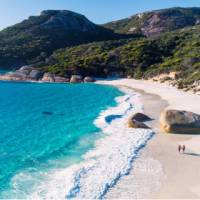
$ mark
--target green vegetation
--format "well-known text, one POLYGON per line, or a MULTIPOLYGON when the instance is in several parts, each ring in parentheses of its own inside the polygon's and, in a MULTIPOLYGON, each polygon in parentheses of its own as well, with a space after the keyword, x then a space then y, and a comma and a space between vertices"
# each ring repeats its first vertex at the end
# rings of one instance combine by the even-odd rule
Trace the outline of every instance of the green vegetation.
POLYGON ((178 72, 177 81, 183 85, 189 85, 200 79, 200 24, 200 8, 173 8, 143 13, 132 17, 107 24, 102 27, 94 24, 83 16, 69 11, 44 11, 40 16, 32 17, 22 22, 0 32, 0 66, 10 66, 10 68, 27 64, 31 64, 45 72, 51 72, 63 76, 68 76, 74 74, 89 75, 98 77, 117 76, 125 77, 130 76, 136 78, 148 78, 153 77, 162 73, 168 73, 173 71, 178 72), (130 28, 135 34, 117 34, 120 33, 129 33, 130 28), (113 29, 116 33, 106 28, 113 29))
POLYGON ((131 76, 135 78, 147 78, 155 76, 162 73, 166 73, 173 71, 181 72, 179 76, 184 78, 181 80, 188 85, 192 83, 200 78, 200 26, 193 26, 195 27, 164 34, 154 38, 127 39, 114 41, 99 42, 76 46, 72 48, 61 49, 55 52, 48 58, 46 63, 42 66, 43 70, 53 72, 61 75, 68 74, 78 74, 98 76, 112 76, 113 74, 121 76, 131 76))
POLYGON ((191 84, 196 81, 200 80, 200 30, 200 26, 193 26, 195 27, 188 28, 184 30, 175 32, 174 33, 166 34, 160 37, 161 41, 166 37, 171 38, 175 40, 176 46, 175 44, 175 48, 172 49, 172 53, 169 57, 164 57, 162 62, 158 64, 155 64, 151 66, 145 71, 144 76, 145 77, 153 76, 166 72, 175 71, 180 72, 179 77, 180 80, 183 84, 188 85, 186 84, 191 84))
POLYGON ((26 20, 20 23, 0 31, 0 66, 3 66, 11 68, 16 67, 23 65, 41 62, 55 50, 61 48, 72 46, 89 42, 116 39, 127 36, 116 34, 111 31, 104 28, 100 26, 94 24, 82 15, 68 11, 44 11, 38 16, 33 16, 26 20))

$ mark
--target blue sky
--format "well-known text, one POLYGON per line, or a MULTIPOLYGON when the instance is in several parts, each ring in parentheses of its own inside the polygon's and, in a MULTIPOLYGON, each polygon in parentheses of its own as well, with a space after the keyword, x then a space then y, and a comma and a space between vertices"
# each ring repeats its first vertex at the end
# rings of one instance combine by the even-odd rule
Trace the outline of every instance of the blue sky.
POLYGON ((85 15, 92 21, 99 24, 127 17, 139 12, 156 9, 181 6, 182 7, 195 7, 200 6, 200 0, 0 0, 0 29, 7 27, 21 21, 31 15, 38 15, 42 10, 51 9, 65 9, 74 11, 85 15))

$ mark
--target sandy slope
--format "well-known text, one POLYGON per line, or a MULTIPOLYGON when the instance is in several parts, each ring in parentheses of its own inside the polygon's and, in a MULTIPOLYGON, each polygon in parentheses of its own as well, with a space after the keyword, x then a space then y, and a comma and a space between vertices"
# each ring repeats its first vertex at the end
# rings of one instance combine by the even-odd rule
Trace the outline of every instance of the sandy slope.
POLYGON ((200 136, 180 135, 163 134, 159 129, 159 115, 163 109, 168 108, 181 109, 198 113, 200 114, 200 96, 180 91, 175 88, 164 84, 148 82, 149 81, 140 81, 129 79, 119 79, 121 80, 105 81, 100 81, 100 83, 118 86, 125 86, 131 88, 135 88, 141 95, 141 100, 143 101, 145 113, 155 119, 150 124, 157 133, 154 138, 150 141, 145 149, 141 152, 139 157, 133 165, 133 169, 129 175, 120 180, 116 186, 108 192, 106 198, 112 199, 127 198, 182 198, 200 198, 200 136), (178 144, 186 144, 186 154, 179 154, 177 150, 178 144))

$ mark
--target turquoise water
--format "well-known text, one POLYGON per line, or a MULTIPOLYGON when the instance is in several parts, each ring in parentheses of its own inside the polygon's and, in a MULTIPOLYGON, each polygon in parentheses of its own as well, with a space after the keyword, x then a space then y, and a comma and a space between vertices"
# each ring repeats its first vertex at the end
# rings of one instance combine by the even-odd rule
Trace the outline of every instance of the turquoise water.
POLYGON ((24 83, 18 83, 0 82, 0 164, 0 198, 21 198, 25 197, 32 187, 42 181, 41 177, 34 176, 34 180, 30 182, 32 185, 14 178, 17 175, 25 171, 32 173, 38 172, 45 173, 54 168, 65 167, 78 162, 82 160, 81 156, 87 151, 92 148, 95 140, 100 137, 99 130, 93 123, 101 111, 106 109, 110 106, 115 106, 117 102, 113 101, 116 96, 123 95, 120 91, 112 87, 92 84, 46 84, 24 83))

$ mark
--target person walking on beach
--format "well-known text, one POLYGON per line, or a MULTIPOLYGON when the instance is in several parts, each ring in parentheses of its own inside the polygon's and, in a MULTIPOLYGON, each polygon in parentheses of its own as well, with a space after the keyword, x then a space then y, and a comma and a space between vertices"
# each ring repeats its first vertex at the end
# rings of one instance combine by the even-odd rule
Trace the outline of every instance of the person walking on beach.
POLYGON ((183 145, 179 145, 178 148, 179 154, 181 151, 181 149, 183 154, 185 151, 185 147, 186 149, 185 145, 181 146, 183 145))
POLYGON ((180 153, 182 148, 181 149, 181 145, 179 145, 178 148, 179 153, 180 153))
POLYGON ((185 145, 183 145, 183 149, 182 147, 183 150, 183 153, 185 153, 185 145))

